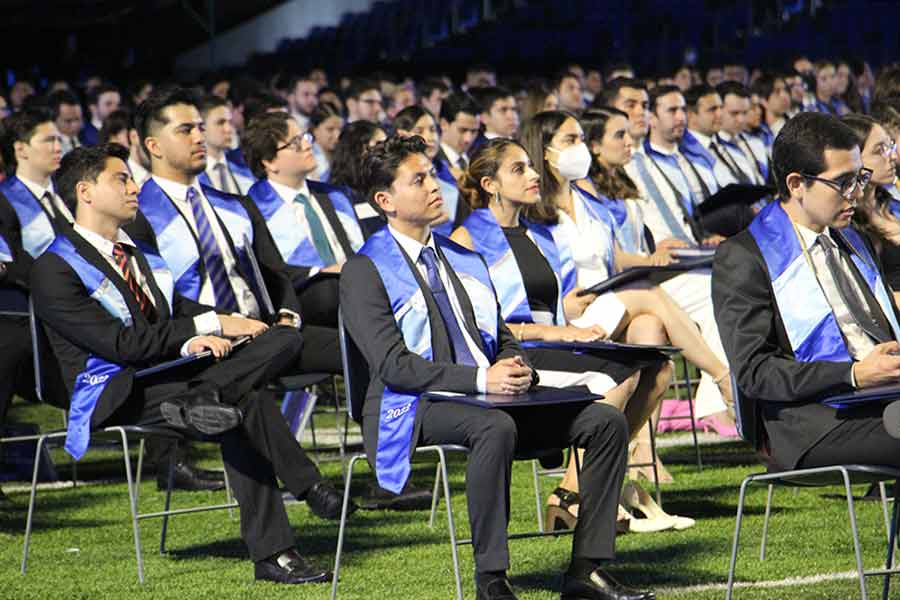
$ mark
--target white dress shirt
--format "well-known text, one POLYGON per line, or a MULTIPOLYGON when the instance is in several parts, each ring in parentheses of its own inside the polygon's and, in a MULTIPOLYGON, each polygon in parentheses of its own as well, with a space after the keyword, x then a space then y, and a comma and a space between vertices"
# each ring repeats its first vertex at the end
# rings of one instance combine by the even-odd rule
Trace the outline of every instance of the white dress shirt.
MULTIPOLYGON (((113 254, 115 243, 75 222, 73 229, 92 246, 93 246, 109 265, 124 279, 124 274, 117 263, 113 254)), ((132 274, 151 303, 155 308, 156 299, 149 285, 146 277, 134 255, 135 244, 123 230, 118 229, 116 243, 127 245, 132 248, 131 256, 128 260, 130 269, 132 274)), ((193 317, 197 336, 212 335, 221 335, 221 326, 215 311, 209 311, 193 317)), ((180 354, 185 357, 189 354, 188 348, 196 336, 186 341, 181 347, 180 354)))
MULTIPOLYGON (((299 189, 294 189, 269 179, 269 183, 283 201, 294 209, 297 225, 308 239, 312 240, 312 232, 303 205, 295 200, 296 196, 301 193, 308 198, 309 202, 319 219, 323 227, 330 247, 335 258, 336 264, 343 264, 346 260, 346 255, 332 226, 318 200, 310 191, 305 180, 299 189)), ((310 275, 314 275, 321 268, 315 267, 310 270, 310 275)))
POLYGON ((41 185, 23 177, 17 174, 18 179, 26 186, 44 208, 47 211, 54 216, 60 215, 70 224, 74 222, 74 217, 69 209, 62 200, 55 192, 52 180, 49 180, 47 188, 41 185), (48 201, 47 194, 53 199, 48 201))
POLYGON ((226 193, 239 194, 241 193, 240 187, 235 180, 231 173, 223 153, 218 159, 213 159, 208 154, 207 165, 205 170, 213 187, 218 190, 226 193), (221 177, 218 165, 221 165, 225 172, 225 176, 228 181, 228 189, 223 189, 221 183, 221 177))
POLYGON ((129 158, 127 162, 127 165, 131 173, 133 179, 139 188, 139 189, 143 187, 144 183, 150 179, 151 173, 140 164, 129 158))
POLYGON ((737 148, 731 145, 720 144, 721 151, 728 152, 728 155, 739 169, 748 177, 751 183, 762 184, 764 183, 755 160, 748 152, 745 141, 735 136, 733 136, 723 131, 716 134, 723 140, 737 146, 737 148))
MULTIPOLYGON (((713 173, 719 188, 723 187, 730 184, 737 183, 737 180, 731 172, 727 165, 718 157, 711 147, 714 138, 701 133, 691 128, 690 132, 706 150, 707 149, 714 159, 714 164, 713 173)), ((726 152, 725 148, 720 144, 716 144, 719 152, 726 152)))
MULTIPOLYGON (((813 263, 815 273, 827 301, 831 307, 841 332, 846 340, 849 354, 856 360, 862 360, 874 349, 875 343, 850 313, 849 309, 840 294, 838 287, 826 263, 825 251, 817 241, 819 234, 799 224, 795 223, 808 253, 813 263)), ((859 299, 865 305, 864 296, 848 264, 846 255, 833 246, 833 251, 838 253, 840 267, 846 275, 859 299)), ((827 228, 824 234, 836 245, 827 228)))
POLYGON ((419 258, 424 247, 429 247, 435 250, 438 260, 437 260, 440 279, 446 290, 455 316, 462 332, 466 344, 478 367, 476 381, 477 392, 485 393, 487 389, 487 370, 491 365, 480 346, 471 337, 465 325, 465 319, 454 288, 449 278, 446 266, 435 246, 432 236, 429 236, 427 243, 423 245, 417 240, 405 235, 388 225, 390 233, 414 263, 423 279, 427 282, 427 270, 423 261, 419 258))
MULTIPOLYGON (((256 299, 249 286, 237 269, 237 263, 214 210, 195 179, 189 186, 154 175, 153 178, 174 203, 185 219, 193 232, 197 235, 197 228, 192 209, 187 200, 187 191, 190 186, 194 189, 201 201, 203 209, 224 262, 226 272, 234 292, 241 315, 256 318, 260 317, 260 309, 256 299)), ((197 302, 211 306, 216 306, 215 293, 208 272, 203 281, 197 302)))
POLYGON ((460 158, 464 158, 468 165, 469 158, 465 152, 461 154, 445 143, 441 143, 440 146, 444 154, 450 163, 450 165, 456 168, 462 169, 462 167, 459 163, 460 158))
MULTIPOLYGON (((643 145, 640 145, 631 161, 624 166, 628 175, 637 186, 642 197, 647 198, 648 202, 644 206, 644 213, 645 223, 652 233, 655 241, 659 242, 663 240, 678 237, 669 227, 655 203, 650 200, 651 196, 648 191, 647 184, 640 175, 634 161, 643 159, 646 172, 659 192, 663 200, 676 219, 681 219, 683 208, 669 184, 644 151, 643 145)), ((683 227, 686 236, 696 243, 689 226, 685 223, 683 227)), ((687 183, 683 179, 682 183, 687 192, 687 183)))

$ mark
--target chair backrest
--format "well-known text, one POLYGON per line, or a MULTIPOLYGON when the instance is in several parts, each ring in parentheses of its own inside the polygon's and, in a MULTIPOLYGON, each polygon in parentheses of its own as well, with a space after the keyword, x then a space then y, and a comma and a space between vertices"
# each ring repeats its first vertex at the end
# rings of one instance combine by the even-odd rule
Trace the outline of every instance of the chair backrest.
POLYGON ((362 422, 362 410, 370 379, 368 365, 362 353, 345 328, 341 309, 339 307, 338 316, 338 328, 344 380, 345 392, 351 417, 357 422, 362 422))
POLYGON ((733 373, 731 379, 735 409, 736 426, 740 437, 758 450, 763 448, 767 445, 765 431, 758 410, 758 404, 756 400, 751 398, 742 396, 733 373))
POLYGON ((28 315, 28 309, 29 295, 25 291, 15 287, 2 286, 0 289, 0 316, 10 316, 23 317, 28 315))
POLYGON ((59 365, 54 356, 45 332, 36 316, 32 297, 28 299, 28 310, 32 347, 32 354, 36 396, 40 402, 56 406, 65 410, 69 409, 69 402, 59 365))

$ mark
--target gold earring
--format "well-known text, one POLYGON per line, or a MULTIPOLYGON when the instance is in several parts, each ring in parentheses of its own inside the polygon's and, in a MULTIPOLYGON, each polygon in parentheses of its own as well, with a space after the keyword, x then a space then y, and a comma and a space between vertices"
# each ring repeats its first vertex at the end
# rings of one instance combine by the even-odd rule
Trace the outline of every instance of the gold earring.
POLYGON ((496 193, 495 191, 494 198, 495 202, 499 205, 501 202, 501 198, 498 190, 496 193))

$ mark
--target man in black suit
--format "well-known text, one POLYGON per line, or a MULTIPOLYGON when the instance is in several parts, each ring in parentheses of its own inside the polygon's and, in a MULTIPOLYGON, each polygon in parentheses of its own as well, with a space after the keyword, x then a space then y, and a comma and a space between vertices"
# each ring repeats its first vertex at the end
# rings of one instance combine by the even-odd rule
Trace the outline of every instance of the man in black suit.
POLYGON ((474 393, 518 394, 528 390, 536 379, 519 344, 502 320, 486 267, 480 256, 431 231, 430 226, 443 212, 439 186, 423 139, 394 137, 372 148, 363 160, 362 179, 367 198, 386 216, 389 225, 372 235, 358 254, 348 260, 341 272, 340 299, 348 333, 360 349, 368 365, 369 381, 362 412, 365 449, 383 487, 401 489, 409 475, 409 457, 416 444, 462 444, 469 448, 466 483, 479 600, 516 598, 506 576, 509 560, 506 532, 509 516, 509 487, 512 461, 516 451, 574 445, 586 450, 581 479, 582 502, 574 540, 572 562, 564 578, 563 598, 638 600, 654 597, 652 593, 632 591, 614 582, 599 566, 613 558, 618 485, 624 474, 628 433, 623 415, 609 405, 597 404, 505 411, 449 402, 420 401, 419 394, 429 390, 474 393), (476 274, 460 279, 453 268, 465 262, 476 274))
POLYGON ((187 435, 210 436, 221 444, 223 459, 241 511, 241 532, 255 566, 256 579, 287 583, 327 581, 328 572, 313 566, 298 554, 276 479, 280 478, 297 498, 305 498, 315 513, 332 517, 339 499, 291 435, 276 406, 260 399, 258 389, 290 365, 303 342, 296 328, 279 324, 270 328, 260 321, 222 314, 174 293, 159 264, 152 267, 121 227, 134 218, 138 210, 137 188, 126 165, 128 151, 113 144, 73 150, 63 161, 57 181, 65 200, 76 206, 76 222, 62 233, 33 265, 31 282, 36 314, 48 338, 56 363, 44 387, 66 397, 54 399, 71 405, 66 449, 78 460, 87 448, 90 428, 119 424, 141 424, 165 427, 187 435), (207 350, 217 359, 213 364, 199 361, 140 379, 133 377, 137 369, 207 350), (232 337, 250 336, 254 339, 232 353, 232 337))
POLYGON ((747 229, 719 246, 713 270, 712 289, 716 318, 728 359, 742 394, 741 412, 744 437, 769 450, 773 461, 781 468, 803 468, 846 463, 864 463, 900 466, 900 442, 889 435, 886 425, 896 432, 899 424, 882 418, 883 405, 877 401, 838 409, 822 403, 823 398, 864 388, 900 381, 897 311, 871 246, 850 224, 853 211, 872 172, 862 168, 859 144, 852 130, 832 116, 806 112, 788 121, 774 143, 773 162, 780 199, 767 206, 747 229))
POLYGON ((475 139, 479 135, 480 123, 480 107, 471 96, 463 92, 451 95, 441 103, 440 120, 441 136, 438 158, 447 162, 452 170, 455 176, 459 177, 467 168, 471 157, 468 153, 475 139))

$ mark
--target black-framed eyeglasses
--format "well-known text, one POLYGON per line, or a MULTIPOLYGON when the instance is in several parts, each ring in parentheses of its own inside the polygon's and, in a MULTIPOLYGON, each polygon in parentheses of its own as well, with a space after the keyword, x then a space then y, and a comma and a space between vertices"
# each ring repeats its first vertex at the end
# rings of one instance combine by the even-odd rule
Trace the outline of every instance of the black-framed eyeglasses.
POLYGON ((276 148, 276 151, 280 151, 289 148, 297 152, 301 151, 303 148, 303 143, 313 144, 315 140, 315 135, 311 132, 306 132, 297 136, 296 136, 283 145, 276 148))
POLYGON ((865 189, 872 177, 873 171, 867 168, 862 168, 857 174, 845 177, 840 180, 834 180, 820 177, 804 173, 800 174, 806 179, 821 182, 838 191, 843 198, 849 200, 853 198, 857 193, 865 189))

